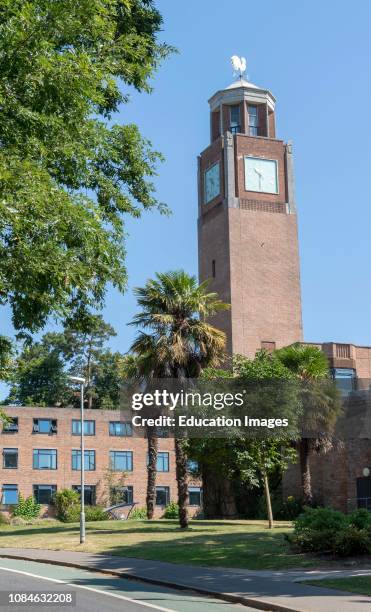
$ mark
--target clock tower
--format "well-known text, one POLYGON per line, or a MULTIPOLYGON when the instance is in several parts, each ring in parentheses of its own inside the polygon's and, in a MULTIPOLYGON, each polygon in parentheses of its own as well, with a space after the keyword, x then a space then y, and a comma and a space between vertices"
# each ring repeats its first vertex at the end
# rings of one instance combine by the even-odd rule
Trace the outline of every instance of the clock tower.
POLYGON ((200 155, 198 161, 198 179, 199 213, 198 228, 200 281, 211 279, 210 289, 217 292, 222 300, 231 304, 231 310, 220 313, 212 318, 212 323, 227 333, 227 353, 242 354, 252 358, 260 348, 271 350, 302 340, 301 300, 296 208, 294 185, 292 144, 276 138, 275 117, 275 98, 269 90, 258 87, 241 77, 225 89, 217 92, 210 98, 210 144, 200 155))

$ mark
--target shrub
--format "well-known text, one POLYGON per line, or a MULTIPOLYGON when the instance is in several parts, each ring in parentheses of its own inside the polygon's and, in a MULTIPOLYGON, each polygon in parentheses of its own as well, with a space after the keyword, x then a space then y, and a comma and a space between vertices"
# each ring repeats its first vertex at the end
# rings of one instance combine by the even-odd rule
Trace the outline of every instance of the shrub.
POLYGON ((364 508, 354 511, 349 517, 349 523, 359 529, 371 529, 371 512, 364 508))
POLYGON ((179 517, 179 507, 177 503, 175 502, 170 502, 166 507, 164 513, 163 518, 168 519, 178 519, 179 517))
POLYGON ((338 534, 345 529, 348 523, 347 517, 341 512, 328 508, 305 508, 303 513, 294 521, 294 533, 289 540, 303 551, 320 552, 324 552, 333 550, 335 539, 338 534))
POLYGON ((9 520, 7 516, 2 512, 0 512, 0 525, 2 525, 9 524, 9 520))
POLYGON ((147 518, 147 509, 144 507, 137 507, 139 508, 134 508, 129 517, 130 520, 143 520, 147 518))
POLYGON ((340 556, 350 556, 371 553, 371 530, 360 529, 353 525, 348 525, 345 530, 341 531, 337 536, 334 543, 334 553, 340 556))
POLYGON ((70 489, 62 489, 59 491, 57 491, 54 498, 56 507, 56 514, 58 519, 64 522, 75 522, 79 520, 80 506, 80 496, 78 492, 70 489))
POLYGON ((37 503, 33 496, 25 498, 19 493, 18 503, 13 507, 12 513, 14 517, 20 517, 24 519, 31 519, 36 518, 39 516, 41 505, 37 503))
POLYGON ((85 518, 87 522, 92 521, 100 521, 107 520, 108 518, 107 514, 103 508, 104 507, 98 506, 86 506, 85 509, 85 518))

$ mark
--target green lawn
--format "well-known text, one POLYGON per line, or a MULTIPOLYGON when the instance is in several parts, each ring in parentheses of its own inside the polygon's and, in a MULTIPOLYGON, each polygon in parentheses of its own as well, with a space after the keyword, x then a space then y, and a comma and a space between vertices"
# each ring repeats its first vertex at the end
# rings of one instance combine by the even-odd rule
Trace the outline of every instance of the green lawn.
POLYGON ((308 584, 316 586, 321 586, 340 590, 353 592, 359 594, 371 596, 371 576, 360 576, 356 577, 344 578, 324 579, 312 581, 305 581, 305 584, 308 584))
POLYGON ((42 548, 57 550, 72 550, 109 553, 109 554, 161 560, 177 563, 256 569, 277 569, 318 566, 320 563, 309 556, 293 553, 284 538, 284 534, 291 531, 290 523, 281 522, 272 530, 267 529, 265 521, 210 521, 194 520, 186 532, 179 529, 176 521, 162 520, 148 522, 131 520, 92 522, 87 524, 87 539, 84 545, 79 544, 78 532, 79 528, 77 524, 65 524, 54 521, 46 521, 31 525, 21 526, 0 525, 0 546, 7 547, 42 548))

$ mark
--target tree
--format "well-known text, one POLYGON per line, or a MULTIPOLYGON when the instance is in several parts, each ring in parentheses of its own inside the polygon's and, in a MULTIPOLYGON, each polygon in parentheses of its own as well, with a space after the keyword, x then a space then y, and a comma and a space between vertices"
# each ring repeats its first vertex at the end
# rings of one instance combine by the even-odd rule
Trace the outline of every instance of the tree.
MULTIPOLYGON (((190 378, 197 378, 206 366, 217 367, 224 356, 225 334, 206 322, 206 318, 229 307, 218 299, 217 294, 208 292, 208 282, 198 284, 196 278, 183 271, 175 271, 166 273, 157 274, 156 279, 148 280, 145 287, 134 289, 140 310, 131 323, 141 329, 130 350, 138 357, 138 366, 142 376, 150 380, 154 378, 173 378, 181 381, 190 378)), ((188 515, 187 504, 188 498, 187 441, 181 438, 176 438, 175 443, 177 484, 178 488, 179 521, 182 528, 188 527, 188 515)))
MULTIPOLYGON (((111 363, 116 357, 110 352, 103 353, 103 350, 108 340, 116 335, 114 328, 103 320, 102 315, 87 314, 80 320, 68 321, 62 334, 54 334, 54 343, 59 346, 68 365, 69 372, 74 375, 82 376, 86 381, 86 389, 87 407, 92 409, 93 403, 97 404, 97 395, 97 385, 104 394, 104 382, 108 387, 112 387, 112 383, 109 379, 110 374, 114 376, 114 370, 111 363)), ((105 403, 101 396, 101 406, 105 403)))
MULTIPOLYGON (((231 371, 205 370, 203 376, 211 380, 218 378, 232 381, 234 389, 241 385, 246 392, 245 399, 247 413, 266 418, 273 417, 278 409, 280 418, 287 418, 290 424, 287 431, 277 434, 272 430, 271 435, 252 431, 227 431, 227 439, 192 441, 192 451, 200 461, 205 481, 210 480, 212 484, 205 487, 204 502, 216 506, 212 498, 214 491, 223 490, 227 482, 227 495, 232 496, 229 483, 233 481, 252 487, 263 485, 269 523, 269 527, 273 528, 273 518, 269 480, 270 474, 283 471, 286 467, 289 459, 293 457, 291 441, 297 430, 297 421, 300 414, 300 406, 296 383, 292 374, 278 359, 264 351, 260 351, 253 360, 239 355, 233 357, 233 367, 231 371)), ((212 517, 215 510, 206 510, 208 515, 212 517)))
POLYGON ((329 377, 329 366, 327 358, 323 352, 315 346, 309 345, 302 345, 298 343, 275 351, 276 358, 301 381, 301 398, 304 409, 304 419, 301 437, 298 443, 303 498, 303 502, 307 505, 313 505, 313 495, 311 483, 310 456, 312 452, 326 453, 331 450, 336 442, 333 436, 334 427, 342 409, 342 405, 339 393, 334 383, 329 377))
POLYGON ((143 138, 135 125, 117 125, 111 119, 129 99, 128 88, 150 92, 149 82, 160 62, 172 51, 169 46, 157 41, 163 20, 151 0, 1 0, 0 6, 0 304, 10 304, 14 328, 20 333, 33 332, 43 327, 50 315, 64 318, 72 312, 77 313, 92 305, 102 306, 108 282, 123 292, 126 281, 124 238, 124 215, 140 216, 142 210, 164 207, 156 198, 152 181, 161 155, 153 150, 150 142, 143 138))
POLYGON ((121 384, 125 374, 125 366, 126 358, 121 354, 106 349, 106 343, 115 333, 114 329, 102 319, 101 315, 90 315, 79 321, 77 327, 72 327, 71 321, 62 332, 51 332, 44 335, 40 341, 30 344, 26 343, 23 349, 13 363, 11 378, 11 390, 5 403, 16 403, 22 405, 54 406, 79 405, 79 399, 75 394, 75 389, 68 378, 69 374, 81 376, 87 380, 86 402, 88 408, 114 409, 119 406, 121 384))
POLYGON ((14 361, 10 379, 11 385, 9 394, 4 404, 16 404, 26 406, 65 406, 72 403, 72 390, 68 383, 67 374, 64 368, 64 362, 59 350, 50 342, 47 334, 41 341, 31 345, 27 345, 14 361))

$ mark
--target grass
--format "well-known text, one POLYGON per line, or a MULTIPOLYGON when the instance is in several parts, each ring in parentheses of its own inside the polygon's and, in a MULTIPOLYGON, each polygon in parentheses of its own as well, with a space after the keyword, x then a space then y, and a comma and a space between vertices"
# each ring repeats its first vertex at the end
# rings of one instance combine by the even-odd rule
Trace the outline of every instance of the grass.
POLYGON ((309 581, 305 581, 305 584, 308 584, 316 586, 326 587, 339 590, 352 592, 368 596, 371 596, 371 576, 356 576, 358 577, 340 578, 315 580, 309 581))
POLYGON ((176 521, 163 520, 157 521, 105 521, 88 523, 86 543, 80 546, 78 536, 79 528, 78 524, 65 524, 50 520, 30 525, 15 526, 0 525, 0 546, 5 547, 32 548, 94 552, 203 566, 216 566, 255 569, 286 569, 296 567, 301 568, 317 566, 321 563, 306 555, 293 553, 285 539, 283 534, 291 532, 291 524, 287 522, 279 523, 273 530, 269 530, 264 521, 192 521, 189 529, 185 532, 180 529, 176 521))

